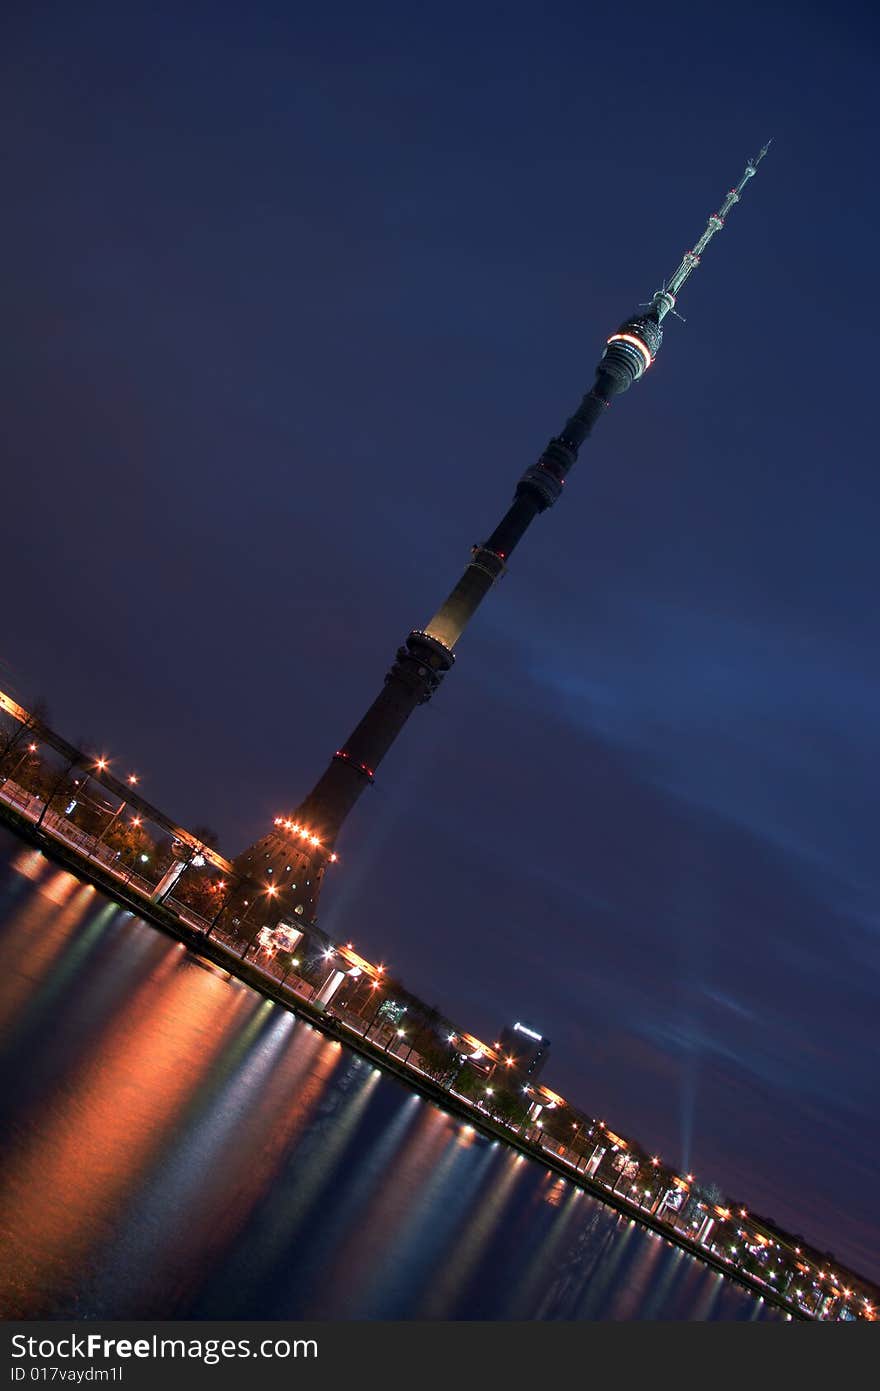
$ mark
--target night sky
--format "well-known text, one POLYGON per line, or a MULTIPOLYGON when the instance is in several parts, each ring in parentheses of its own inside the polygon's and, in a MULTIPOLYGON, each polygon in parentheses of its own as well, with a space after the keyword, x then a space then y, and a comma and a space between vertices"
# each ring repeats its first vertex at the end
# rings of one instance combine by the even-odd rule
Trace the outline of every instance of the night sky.
POLYGON ((507 506, 516 480, 581 398, 608 334, 669 275, 763 142, 775 144, 681 296, 656 365, 600 422, 557 507, 537 521, 458 648, 458 663, 435 700, 415 715, 345 830, 321 922, 480 1036, 520 1018, 553 1039, 546 1081, 622 1131, 878 1277, 876 1039, 880 937, 877 782, 880 486, 876 461, 877 22, 867 6, 678 6, 325 4, 132 4, 21 7, 6 31, 0 88, 3 135, 3 566, 0 685, 25 703, 45 697, 54 726, 142 774, 143 794, 184 823, 211 823, 232 855, 299 802, 377 692, 400 639, 425 623, 507 506))

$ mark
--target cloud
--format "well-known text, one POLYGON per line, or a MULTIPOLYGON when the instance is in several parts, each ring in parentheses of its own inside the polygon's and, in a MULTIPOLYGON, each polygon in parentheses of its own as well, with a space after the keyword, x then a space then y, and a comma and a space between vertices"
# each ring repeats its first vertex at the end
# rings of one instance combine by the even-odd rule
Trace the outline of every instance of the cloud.
POLYGON ((804 637, 738 616, 669 601, 642 598, 616 601, 601 624, 593 624, 579 646, 535 624, 505 629, 526 684, 519 687, 521 699, 532 705, 536 694, 573 731, 625 754, 632 773, 680 800, 731 822, 795 861, 840 908, 843 897, 862 929, 876 934, 876 919, 870 910, 880 883, 872 832, 875 791, 871 770, 880 755, 880 729, 876 716, 876 679, 856 666, 851 652, 837 650, 827 634, 804 637))

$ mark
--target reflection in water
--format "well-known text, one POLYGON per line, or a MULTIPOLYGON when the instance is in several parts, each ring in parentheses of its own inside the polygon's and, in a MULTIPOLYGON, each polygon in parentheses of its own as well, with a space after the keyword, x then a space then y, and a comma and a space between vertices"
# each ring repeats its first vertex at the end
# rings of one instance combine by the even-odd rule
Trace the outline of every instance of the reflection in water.
POLYGON ((352 1053, 183 948, 0 830, 0 1119, 6 1139, 0 1162, 0 1310, 6 1317, 127 1317, 588 1319, 773 1317, 772 1311, 698 1262, 587 1196, 566 1179, 533 1164, 424 1101, 352 1053))

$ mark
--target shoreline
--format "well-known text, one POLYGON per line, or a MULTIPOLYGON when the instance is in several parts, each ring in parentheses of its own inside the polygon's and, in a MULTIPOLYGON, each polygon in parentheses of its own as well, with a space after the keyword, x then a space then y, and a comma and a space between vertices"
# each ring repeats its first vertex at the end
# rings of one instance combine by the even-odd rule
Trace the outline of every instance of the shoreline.
POLYGON ((82 881, 93 884, 121 906, 183 944, 188 950, 296 1015, 330 1039, 350 1049, 450 1115, 467 1123, 489 1139, 499 1140, 530 1161, 539 1163, 613 1210, 656 1235, 788 1316, 789 1321, 816 1322, 811 1316, 742 1272, 732 1270, 721 1260, 643 1210, 571 1166, 554 1153, 520 1137, 465 1102, 418 1069, 413 1068, 364 1037, 339 1018, 320 1009, 293 990, 282 986, 253 963, 245 962, 225 948, 222 943, 183 922, 176 914, 130 890, 94 861, 86 860, 71 846, 47 830, 37 830, 30 819, 0 797, 0 823, 82 881))

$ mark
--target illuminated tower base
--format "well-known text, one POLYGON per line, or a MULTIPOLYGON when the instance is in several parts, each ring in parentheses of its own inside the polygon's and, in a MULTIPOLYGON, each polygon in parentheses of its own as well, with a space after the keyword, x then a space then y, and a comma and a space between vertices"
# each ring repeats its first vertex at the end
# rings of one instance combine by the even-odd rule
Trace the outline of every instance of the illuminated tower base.
POLYGON ((306 923, 315 921, 319 895, 326 866, 337 859, 336 854, 317 842, 317 837, 297 822, 277 817, 274 830, 262 838, 237 857, 234 867, 237 872, 266 886, 273 886, 279 891, 278 907, 306 923))

